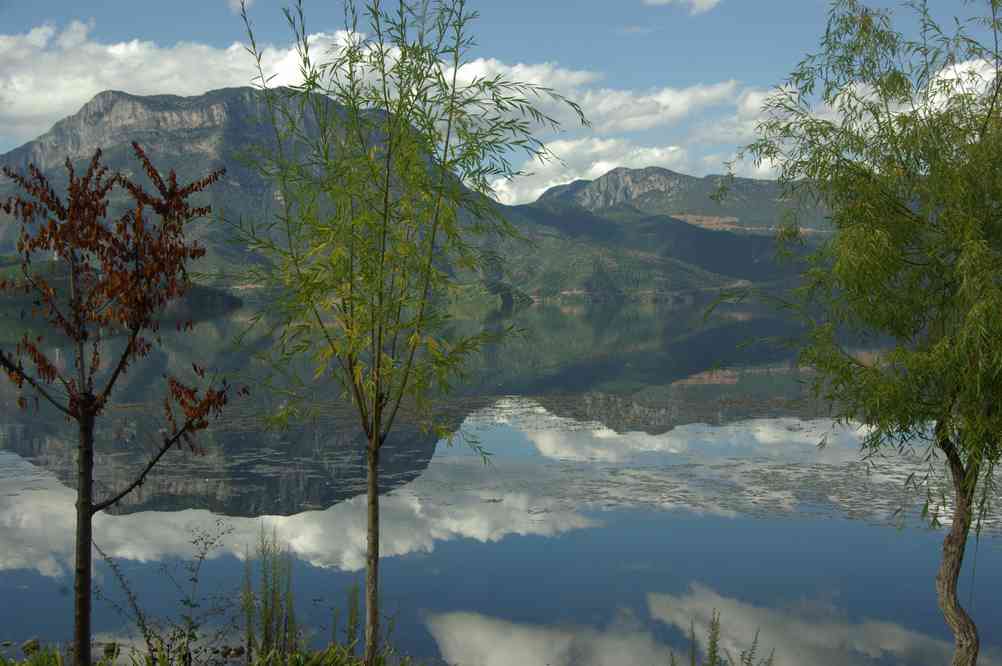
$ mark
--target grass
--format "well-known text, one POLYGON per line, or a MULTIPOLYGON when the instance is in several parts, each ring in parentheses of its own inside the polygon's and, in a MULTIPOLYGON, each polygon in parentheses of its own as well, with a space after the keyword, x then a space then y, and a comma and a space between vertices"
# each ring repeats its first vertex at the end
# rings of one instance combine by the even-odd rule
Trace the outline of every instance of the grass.
MULTIPOLYGON (((247 627, 259 627, 262 637, 250 629, 248 643, 258 646, 255 652, 244 651, 237 654, 216 652, 208 659, 193 660, 190 653, 186 656, 170 650, 162 640, 151 654, 143 654, 134 649, 125 663, 134 666, 189 666, 193 664, 222 665, 230 658, 240 658, 248 666, 362 666, 363 662, 355 653, 359 623, 358 588, 354 587, 349 594, 349 614, 347 635, 355 637, 346 643, 337 643, 336 638, 336 622, 332 631, 332 642, 323 650, 307 650, 302 643, 287 639, 279 640, 280 634, 274 631, 275 626, 280 626, 279 618, 288 619, 280 593, 267 602, 270 594, 275 594, 287 581, 280 575, 268 578, 268 583, 261 588, 262 614, 256 623, 249 614, 247 627), (264 649, 263 637, 265 616, 274 622, 270 636, 275 643, 268 649, 264 649)), ((696 661, 699 648, 695 633, 694 625, 690 625, 688 666, 774 666, 774 653, 757 661, 758 639, 757 633, 749 649, 742 651, 736 659, 720 646, 721 626, 719 613, 714 612, 710 625, 705 656, 702 661, 696 661)), ((47 646, 27 655, 20 661, 0 655, 0 666, 67 666, 69 660, 58 650, 47 646)), ((280 563, 288 554, 275 548, 274 535, 270 540, 262 533, 261 545, 268 547, 267 555, 261 559, 262 570, 272 567, 280 573, 287 565, 280 563)), ((108 643, 100 660, 95 660, 96 666, 111 666, 122 662, 118 647, 108 643)), ((381 665, 391 663, 404 666, 414 663, 409 659, 397 657, 392 651, 386 651, 376 662, 381 665)), ((673 651, 667 666, 683 666, 673 651)), ((244 606, 247 607, 249 596, 244 596, 244 606)), ((245 587, 250 583, 245 577, 245 587)))
MULTIPOLYGON (((274 653, 259 654, 250 661, 245 662, 252 666, 362 666, 362 659, 349 653, 343 646, 331 646, 323 650, 295 652, 284 657, 274 653)), ((0 666, 70 666, 72 660, 57 649, 50 647, 46 647, 20 660, 13 659, 0 655, 0 666)), ((166 651, 162 650, 151 656, 133 652, 124 663, 134 666, 174 666, 187 663, 223 664, 225 660, 221 657, 203 662, 188 662, 180 661, 166 651)), ((96 666, 110 666, 123 663, 120 653, 116 650, 110 654, 102 655, 100 659, 93 660, 96 666)))
MULTIPOLYGON (((719 613, 714 610, 711 619, 707 641, 706 658, 701 662, 697 662, 697 655, 698 649, 694 625, 690 624, 690 638, 689 661, 690 666, 774 666, 774 651, 766 658, 755 661, 758 648, 758 631, 749 649, 742 651, 736 661, 732 655, 720 646, 721 628, 719 613)), ((680 666, 678 659, 672 650, 670 657, 670 666, 680 666)))

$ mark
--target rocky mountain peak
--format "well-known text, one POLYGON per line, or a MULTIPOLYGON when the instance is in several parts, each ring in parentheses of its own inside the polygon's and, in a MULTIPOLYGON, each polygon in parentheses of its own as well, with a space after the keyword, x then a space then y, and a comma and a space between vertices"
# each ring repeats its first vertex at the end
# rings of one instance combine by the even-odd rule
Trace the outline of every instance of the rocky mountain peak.
POLYGON ((579 180, 567 185, 558 186, 546 191, 539 199, 570 201, 588 210, 595 211, 624 204, 632 204, 637 200, 651 193, 670 198, 691 189, 692 182, 699 179, 659 167, 648 167, 637 169, 616 167, 594 181, 579 180))
POLYGON ((82 106, 78 112, 57 122, 48 132, 0 157, 0 162, 15 169, 24 169, 32 162, 44 171, 61 166, 68 156, 71 160, 89 159, 98 147, 105 148, 135 141, 160 151, 174 152, 171 147, 182 147, 184 151, 201 152, 211 159, 218 158, 219 133, 230 121, 233 115, 243 116, 251 100, 253 89, 248 87, 216 90, 198 96, 184 97, 169 95, 140 96, 114 90, 102 91, 82 106))

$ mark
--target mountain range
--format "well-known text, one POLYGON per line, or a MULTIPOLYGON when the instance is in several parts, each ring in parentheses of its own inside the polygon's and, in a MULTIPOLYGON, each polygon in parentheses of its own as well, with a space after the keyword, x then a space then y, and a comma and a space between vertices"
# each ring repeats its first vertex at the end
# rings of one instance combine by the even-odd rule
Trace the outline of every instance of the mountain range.
MULTIPOLYGON (((498 296, 508 306, 516 299, 607 300, 663 300, 681 292, 714 289, 740 282, 769 282, 791 278, 793 269, 775 262, 772 233, 784 209, 791 207, 776 181, 736 178, 723 202, 711 198, 723 176, 694 177, 656 167, 637 169, 617 168, 592 181, 581 180, 551 188, 530 204, 499 207, 524 238, 500 241, 494 247, 501 261, 479 277, 484 292, 498 296)), ((253 218, 265 222, 278 212, 281 199, 276 186, 239 158, 251 145, 274 151, 277 146, 269 125, 260 121, 266 108, 261 90, 244 87, 218 89, 193 97, 166 95, 139 96, 117 91, 101 91, 75 114, 57 122, 48 132, 0 156, 0 165, 25 173, 30 162, 48 176, 57 193, 65 192, 67 157, 80 174, 97 147, 103 150, 102 163, 146 185, 145 174, 139 171, 129 143, 138 141, 161 174, 173 168, 183 183, 225 166, 226 176, 191 201, 210 205, 228 221, 253 218)), ((207 247, 207 256, 198 267, 209 284, 225 285, 232 270, 255 258, 235 240, 231 229, 217 219, 193 225, 191 234, 207 247)), ((801 219, 809 246, 826 232, 823 211, 812 210, 801 219)), ((0 227, 0 253, 13 251, 17 226, 3 223, 0 227)), ((0 200, 18 192, 9 178, 0 176, 0 200)), ((109 214, 117 215, 126 199, 112 199, 109 214)), ((316 123, 308 116, 305 131, 317 133, 316 123)))

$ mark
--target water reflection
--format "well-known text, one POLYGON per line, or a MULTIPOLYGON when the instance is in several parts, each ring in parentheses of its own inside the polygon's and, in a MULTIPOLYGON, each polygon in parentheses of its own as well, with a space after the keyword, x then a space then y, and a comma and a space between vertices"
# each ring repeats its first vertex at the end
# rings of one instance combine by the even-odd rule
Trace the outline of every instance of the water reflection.
MULTIPOLYGON (((279 432, 260 432, 237 420, 222 421, 198 436, 199 453, 176 449, 169 452, 140 489, 127 496, 111 513, 128 513, 140 511, 173 511, 196 508, 227 516, 290 515, 313 509, 322 509, 365 492, 365 437, 360 428, 347 418, 341 418, 337 428, 329 419, 279 432)), ((131 433, 152 429, 159 423, 153 414, 143 413, 108 420, 98 429, 95 480, 99 498, 128 483, 151 455, 150 447, 138 440, 130 440, 131 433), (129 432, 122 434, 123 420, 129 432)), ((23 414, 19 422, 0 428, 0 446, 52 472, 67 487, 75 484, 75 444, 73 428, 60 423, 42 423, 23 414)), ((416 479, 427 466, 435 450, 436 436, 404 423, 387 438, 380 463, 382 488, 389 491, 416 479)))
MULTIPOLYGON (((869 474, 857 457, 862 430, 832 428, 810 408, 790 404, 800 394, 795 374, 742 372, 716 379, 705 374, 723 351, 754 332, 745 319, 719 320, 709 332, 690 334, 683 310, 666 317, 629 308, 604 313, 610 325, 596 325, 594 311, 560 316, 545 308, 516 313, 531 330, 526 342, 485 354, 467 391, 443 410, 453 427, 477 433, 495 457, 490 468, 461 447, 451 449, 404 423, 396 429, 383 458, 382 541, 388 595, 407 594, 409 612, 428 611, 415 645, 432 639, 445 659, 465 664, 586 664, 662 663, 691 618, 702 638, 713 607, 723 611, 725 647, 745 647, 760 626, 762 646, 776 649, 780 664, 866 663, 870 659, 906 664, 944 663, 949 645, 909 627, 917 611, 900 605, 893 576, 909 565, 909 582, 927 591, 920 604, 935 614, 929 563, 910 547, 922 537, 922 553, 934 557, 939 536, 910 531, 896 547, 858 530, 860 520, 886 525, 898 506, 917 508, 921 498, 901 485, 914 461, 888 460, 869 474), (811 610, 772 606, 786 584, 807 591, 834 577, 853 585, 856 566, 881 570, 882 583, 847 592, 853 614, 817 605, 811 610), (640 604, 605 623, 593 622, 587 607, 614 608, 623 591, 636 589, 640 604), (813 547, 844 551, 853 538, 848 569, 815 567, 813 547), (541 607, 545 616, 512 620, 499 596, 513 607, 541 607), (530 395, 495 399, 497 390, 539 389, 530 395), (859 606, 900 624, 859 618, 859 606), (830 444, 820 452, 814 444, 827 432, 830 444), (686 585, 695 580, 714 581, 714 588, 686 585), (581 565, 581 579, 560 578, 581 565), (762 591, 751 602, 745 592, 758 585, 762 591)), ((192 529, 210 530, 221 516, 232 528, 213 564, 229 571, 264 528, 274 527, 296 556, 298 571, 316 581, 342 580, 365 566, 362 439, 349 410, 335 408, 321 421, 277 433, 263 433, 251 417, 272 406, 263 390, 200 437, 203 455, 176 452, 116 513, 95 519, 95 540, 114 558, 130 561, 137 578, 158 581, 157 562, 193 556, 192 529)), ((70 574, 73 516, 73 440, 58 419, 16 411, 0 431, 0 567, 5 581, 64 585, 70 574)), ((144 461, 142 434, 156 431, 157 412, 141 405, 119 405, 120 411, 100 428, 100 475, 105 488, 116 487, 144 461)), ((197 343, 172 343, 149 374, 136 376, 125 394, 136 399, 150 378, 208 356, 221 368, 246 368, 248 358, 223 349, 238 324, 233 319, 202 323, 197 343)), ((325 384, 316 394, 325 401, 335 391, 325 384)))
POLYGON ((544 627, 512 622, 473 612, 455 612, 432 615, 428 618, 427 625, 445 662, 467 666, 509 666, 516 663, 525 666, 594 666, 669 664, 670 648, 656 640, 649 631, 634 628, 627 619, 624 626, 603 630, 581 627, 544 627))
MULTIPOLYGON (((786 609, 771 609, 724 596, 703 585, 693 584, 687 594, 679 595, 651 593, 647 597, 652 618, 685 631, 693 621, 698 635, 706 635, 714 608, 726 619, 722 634, 722 646, 735 653, 756 630, 760 631, 760 644, 776 651, 776 666, 796 666, 806 664, 817 666, 838 666, 893 659, 894 663, 912 664, 919 666, 948 663, 953 654, 953 641, 933 639, 893 622, 870 619, 849 620, 845 611, 829 603, 806 604, 786 609)), ((998 649, 986 648, 978 662, 985 665, 1002 663, 1002 655, 998 649)))
MULTIPOLYGON (((655 437, 641 433, 618 434, 599 424, 582 424, 564 419, 523 401, 509 401, 491 409, 474 412, 463 426, 479 430, 486 446, 495 452, 495 462, 486 468, 477 457, 439 443, 437 453, 404 457, 418 469, 399 473, 382 502, 383 556, 392 557, 433 550, 436 543, 463 538, 492 543, 512 534, 550 536, 598 525, 597 520, 582 513, 587 510, 632 509, 673 510, 728 517, 782 515, 846 516, 886 525, 897 508, 917 509, 920 497, 901 484, 910 468, 899 461, 889 461, 870 475, 855 457, 860 434, 850 428, 835 429, 830 449, 816 450, 817 433, 831 430, 830 422, 814 421, 801 424, 787 419, 755 420, 717 428, 694 424, 655 437), (520 437, 532 444, 539 456, 508 456, 507 446, 517 446, 520 437), (637 455, 647 456, 640 465, 632 461, 637 455), (504 405, 519 407, 505 413, 504 405)), ((74 492, 56 477, 14 454, 0 452, 0 522, 5 547, 0 564, 5 569, 30 567, 50 577, 64 574, 71 554, 74 492)), ((237 516, 229 520, 235 531, 227 538, 225 551, 240 557, 246 544, 254 543, 261 524, 276 528, 299 558, 315 566, 354 571, 364 567, 365 511, 360 482, 354 495, 330 493, 334 506, 287 515, 237 516)), ((137 511, 134 505, 128 515, 99 515, 95 520, 96 541, 113 557, 144 561, 191 555, 190 535, 193 525, 208 530, 219 514, 212 510, 137 511)), ((258 466, 243 484, 263 496, 281 469, 258 466)), ((157 489, 180 477, 175 469, 157 489)), ((986 527, 989 533, 997 532, 997 520, 986 527)))
MULTIPOLYGON (((768 458, 789 461, 837 464, 858 460, 860 439, 867 429, 832 428, 830 419, 773 418, 745 420, 718 425, 702 423, 685 423, 659 434, 636 431, 618 432, 599 421, 582 421, 553 414, 535 399, 508 397, 498 401, 488 409, 478 411, 468 416, 464 425, 475 428, 501 423, 524 433, 541 456, 557 460, 590 461, 613 463, 682 459, 768 458), (828 444, 821 450, 811 447, 824 436, 828 444)), ((684 415, 676 413, 677 418, 684 419, 684 415)))
MULTIPOLYGON (((721 614, 721 647, 737 658, 759 631, 758 656, 766 656, 775 650, 775 666, 842 666, 846 664, 887 663, 936 666, 948 662, 953 652, 952 642, 929 637, 894 622, 868 619, 850 620, 845 611, 825 602, 784 609, 768 608, 723 595, 703 585, 693 584, 685 595, 649 593, 646 600, 651 623, 661 623, 677 630, 680 635, 688 634, 691 621, 703 649, 714 610, 721 614)), ((651 627, 631 613, 623 613, 609 626, 602 629, 579 626, 542 626, 505 620, 476 612, 452 612, 431 614, 426 621, 445 662, 468 666, 505 666, 514 662, 526 666, 610 666, 620 664, 668 664, 672 650, 678 657, 685 644, 678 640, 668 644, 657 637, 651 627)), ((989 665, 1002 664, 1002 655, 997 649, 987 648, 978 663, 989 665)))
MULTIPOLYGON (((557 499, 522 490, 481 489, 464 482, 465 468, 448 465, 428 489, 421 482, 381 498, 381 556, 394 557, 416 552, 431 552, 436 542, 463 538, 492 543, 512 534, 547 536, 598 525, 557 499)), ((68 574, 72 560, 75 493, 57 479, 13 455, 0 452, 0 526, 4 547, 0 555, 0 569, 33 569, 46 576, 59 577, 68 574)), ((242 558, 246 547, 256 543, 261 527, 275 529, 297 557, 315 566, 357 571, 365 567, 365 497, 358 496, 321 511, 308 511, 289 516, 235 517, 225 521, 233 529, 214 556, 229 554, 242 558)), ((211 531, 218 517, 208 510, 192 509, 169 512, 141 512, 124 515, 99 514, 94 521, 95 540, 110 557, 145 562, 175 557, 189 558, 195 553, 191 540, 194 530, 211 531)))

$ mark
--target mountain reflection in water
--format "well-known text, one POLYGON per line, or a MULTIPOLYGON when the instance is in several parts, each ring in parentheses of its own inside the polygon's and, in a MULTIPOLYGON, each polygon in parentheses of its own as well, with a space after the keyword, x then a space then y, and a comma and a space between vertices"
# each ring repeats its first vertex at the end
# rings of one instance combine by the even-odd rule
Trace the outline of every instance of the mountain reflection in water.
MULTIPOLYGON (((693 330, 696 299, 668 312, 632 306, 568 314, 543 306, 511 315, 529 334, 475 360, 470 381, 438 411, 452 430, 475 435, 493 456, 489 467, 461 443, 449 447, 405 420, 392 432, 382 456, 381 539, 385 597, 401 608, 396 641, 404 653, 466 665, 667 663, 667 650, 681 651, 690 620, 704 640, 713 608, 722 612, 724 646, 737 655, 761 629, 760 647, 776 650, 777 664, 940 664, 951 654, 932 585, 941 532, 927 531, 916 514, 922 497, 902 485, 908 473, 924 469, 916 457, 877 459, 870 468, 858 459, 862 429, 833 426, 818 405, 804 400, 800 377, 775 350, 743 357, 752 367, 712 373, 714 362, 735 358, 732 347, 752 335, 789 330, 789 324, 726 308, 706 330, 693 330), (903 532, 890 528, 900 507, 903 532)), ((155 599, 166 597, 158 566, 195 555, 192 532, 210 532, 220 519, 229 530, 205 567, 225 580, 265 527, 288 545, 304 589, 334 588, 337 599, 365 568, 364 439, 349 406, 337 402, 335 384, 317 384, 314 395, 333 405, 318 421, 264 433, 255 418, 274 406, 264 389, 199 435, 200 456, 173 450, 140 491, 94 521, 95 541, 155 599)), ((52 414, 10 410, 0 436, 0 591, 19 615, 0 609, 0 625, 11 631, 57 639, 68 629, 47 624, 70 600, 56 591, 71 578, 73 510, 73 430, 52 414)), ((119 486, 145 461, 144 437, 159 426, 155 398, 142 393, 150 380, 206 358, 226 372, 248 368, 248 354, 225 346, 240 324, 233 318, 200 322, 197 346, 167 337, 168 348, 125 394, 137 403, 116 405, 98 432, 98 478, 103 491, 119 486)), ((977 620, 986 628, 983 664, 1000 664, 997 628, 1002 618, 991 597, 1002 581, 997 559, 983 556, 977 570, 977 620)), ((107 609, 99 605, 95 628, 108 635, 128 633, 107 609)), ((981 548, 998 552, 998 521, 988 523, 981 548)), ((304 625, 323 623, 304 610, 304 625)), ((14 394, 6 386, 0 400, 9 403, 14 394)))
MULTIPOLYGON (((433 463, 434 445, 423 436, 398 440, 398 448, 390 448, 382 509, 384 557, 432 551, 436 541, 466 538, 493 542, 512 534, 552 535, 597 524, 580 510, 621 508, 676 509, 719 516, 796 514, 824 516, 843 515, 885 525, 900 506, 914 512, 920 498, 902 487, 904 479, 919 463, 877 462, 869 473, 858 459, 859 431, 850 427, 834 428, 829 420, 759 419, 716 426, 689 424, 659 435, 615 432, 598 423, 582 423, 551 414, 532 400, 509 398, 471 414, 463 423, 495 456, 490 467, 459 443, 450 449, 441 442, 433 463), (814 444, 828 431, 830 444, 819 451, 814 444)), ((273 449, 249 460, 223 457, 216 478, 200 478, 209 471, 195 469, 200 458, 165 473, 147 487, 167 493, 167 502, 148 491, 118 515, 98 515, 95 520, 96 540, 114 557, 145 560, 190 555, 190 533, 193 523, 206 530, 222 514, 235 531, 227 540, 229 552, 238 556, 261 528, 255 514, 289 540, 294 553, 312 565, 358 571, 365 566, 364 468, 357 459, 360 448, 348 449, 353 463, 326 480, 317 471, 315 484, 302 483, 265 504, 270 489, 285 487, 289 465, 280 464, 280 451, 273 449), (237 499, 250 497, 253 505, 274 508, 309 500, 317 487, 327 488, 327 508, 283 514, 276 510, 246 515, 237 499), (246 495, 210 494, 211 489, 227 487, 217 476, 222 473, 246 495), (175 481, 195 471, 200 475, 177 489, 175 481), (208 496, 203 507, 176 505, 208 496), (212 504, 241 509, 229 512, 211 508, 212 504)), ((48 447, 71 451, 64 443, 36 445, 34 460, 57 472, 55 476, 27 462, 24 447, 10 447, 21 456, 0 452, 0 508, 8 547, 0 562, 3 569, 35 565, 45 575, 60 575, 72 553, 73 493, 60 476, 70 476, 71 452, 60 457, 47 453, 48 447)), ((994 534, 998 523, 990 520, 985 529, 994 534)), ((317 450, 318 459, 335 455, 317 450)), ((25 437, 7 443, 35 441, 25 437)))

